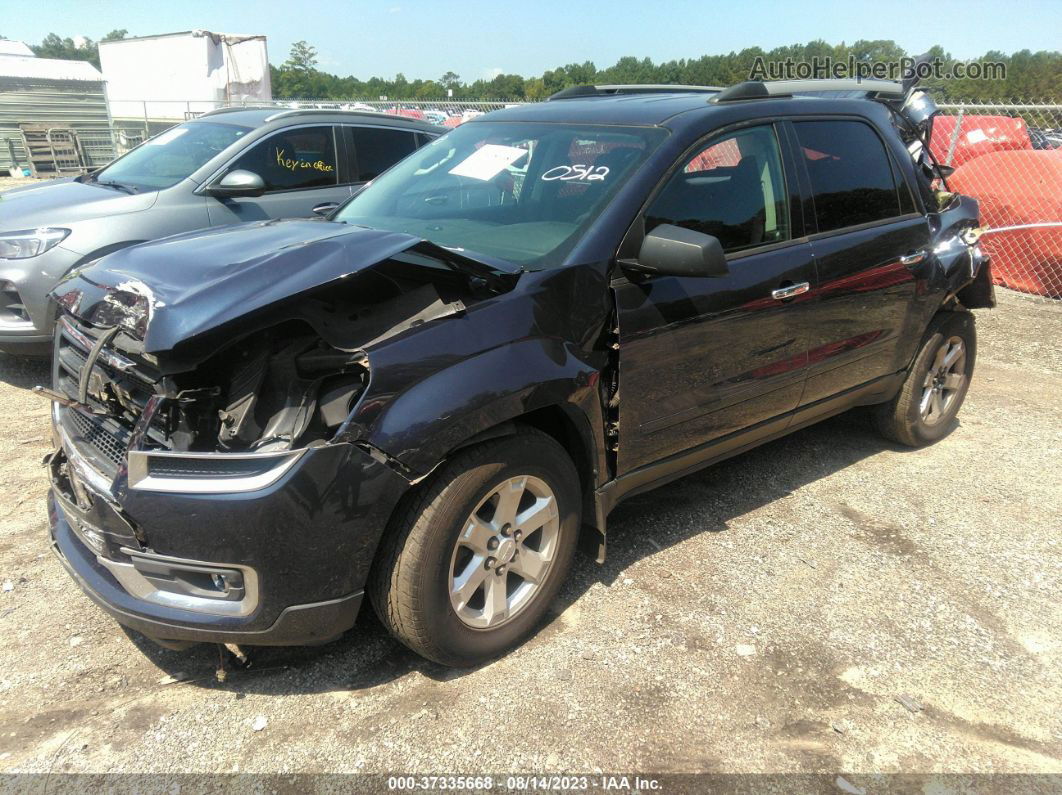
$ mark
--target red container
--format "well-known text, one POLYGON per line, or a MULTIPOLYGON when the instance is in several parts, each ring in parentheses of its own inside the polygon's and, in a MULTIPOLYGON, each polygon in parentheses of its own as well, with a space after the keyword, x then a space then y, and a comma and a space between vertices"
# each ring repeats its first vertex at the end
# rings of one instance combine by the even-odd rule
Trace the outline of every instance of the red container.
POLYGON ((1029 150, 1033 148, 1024 119, 1003 116, 963 115, 957 138, 954 132, 960 117, 940 115, 934 118, 930 146, 932 155, 939 163, 958 167, 971 160, 991 152, 1021 150, 1029 150), (950 162, 946 159, 954 137, 955 143, 950 162))
MULTIPOLYGON (((967 161, 947 180, 952 190, 979 199, 982 224, 991 228, 1062 221, 1062 150, 996 151, 967 161)), ((993 278, 997 284, 1026 292, 1057 298, 1062 297, 1062 227, 1041 227, 988 235, 982 238, 982 248, 992 259, 993 278)))

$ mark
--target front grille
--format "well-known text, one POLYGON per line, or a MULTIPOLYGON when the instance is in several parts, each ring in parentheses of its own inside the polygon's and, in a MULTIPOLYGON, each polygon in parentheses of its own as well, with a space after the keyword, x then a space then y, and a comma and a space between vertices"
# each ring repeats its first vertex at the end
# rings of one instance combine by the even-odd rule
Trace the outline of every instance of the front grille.
POLYGON ((68 414, 72 426, 76 433, 76 437, 93 448, 98 453, 114 464, 116 470, 123 462, 128 443, 128 433, 123 436, 119 433, 108 429, 102 419, 93 418, 76 410, 70 410, 68 414))
POLYGON ((178 461, 169 461, 163 457, 152 457, 149 463, 149 474, 154 477, 173 478, 197 478, 210 477, 222 478, 227 477, 234 478, 258 475, 275 464, 273 461, 256 458, 197 458, 183 457, 178 461))
MULTIPOLYGON (((104 332, 67 316, 57 326, 53 368, 53 384, 55 389, 78 401, 83 377, 91 378, 84 402, 100 414, 89 414, 73 408, 61 413, 72 437, 108 476, 113 476, 124 461, 132 431, 155 387, 158 376, 145 365, 106 343, 90 374, 83 372, 90 350, 104 332)), ((151 429, 149 436, 163 436, 155 429, 151 429)))

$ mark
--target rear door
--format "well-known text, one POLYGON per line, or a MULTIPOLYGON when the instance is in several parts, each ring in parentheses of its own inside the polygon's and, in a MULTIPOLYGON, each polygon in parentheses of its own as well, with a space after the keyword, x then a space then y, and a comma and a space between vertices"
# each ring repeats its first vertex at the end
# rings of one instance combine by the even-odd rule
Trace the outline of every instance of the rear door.
POLYGON ((811 246, 818 274, 811 295, 813 319, 809 326, 808 381, 801 404, 813 403, 903 368, 904 339, 912 332, 907 327, 914 303, 918 274, 929 250, 929 228, 925 217, 915 209, 915 202, 901 171, 873 125, 852 117, 793 121, 796 150, 793 157, 803 165, 806 193, 805 217, 809 222, 811 246))
POLYGON ((329 203, 338 204, 350 196, 350 188, 341 177, 343 167, 334 127, 328 123, 285 128, 257 142, 228 165, 224 173, 238 169, 251 171, 261 176, 266 185, 266 191, 258 197, 209 197, 208 210, 212 225, 290 217, 309 217, 316 206, 329 203))
POLYGON ((428 141, 427 135, 409 130, 374 126, 344 125, 342 129, 351 165, 350 181, 355 192, 428 141))
POLYGON ((631 276, 615 280, 620 342, 620 436, 618 467, 620 475, 707 443, 751 437, 743 431, 766 434, 784 428, 801 395, 805 375, 807 334, 801 291, 814 281, 811 248, 803 237, 796 183, 786 180, 777 126, 765 123, 710 138, 681 160, 646 210, 643 220, 645 233, 666 222, 718 237, 727 255, 729 274, 721 277, 631 276), (797 296, 789 299, 775 298, 776 290, 796 287, 797 296))

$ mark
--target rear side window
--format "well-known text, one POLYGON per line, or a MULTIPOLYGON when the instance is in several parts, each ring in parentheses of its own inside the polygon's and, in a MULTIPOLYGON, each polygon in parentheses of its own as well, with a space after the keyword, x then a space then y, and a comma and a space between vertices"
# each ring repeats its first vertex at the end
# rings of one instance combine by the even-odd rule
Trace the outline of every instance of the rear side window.
POLYGON ((269 192, 330 186, 338 184, 336 149, 332 126, 316 126, 283 130, 255 145, 235 162, 230 170, 241 169, 253 172, 262 177, 269 192))
POLYGON ((415 133, 411 132, 384 128, 362 127, 346 127, 347 139, 352 142, 357 173, 354 177, 354 181, 361 182, 372 180, 418 148, 418 144, 415 133))
POLYGON ((897 217, 901 211, 891 162, 880 138, 867 124, 856 121, 808 121, 794 124, 813 192, 814 211, 820 233, 897 217))
POLYGON ((764 126, 740 131, 715 140, 684 163, 654 200, 646 214, 646 233, 661 224, 671 224, 714 236, 719 239, 724 251, 734 251, 786 240, 790 238, 788 203, 778 143, 772 127, 764 126))

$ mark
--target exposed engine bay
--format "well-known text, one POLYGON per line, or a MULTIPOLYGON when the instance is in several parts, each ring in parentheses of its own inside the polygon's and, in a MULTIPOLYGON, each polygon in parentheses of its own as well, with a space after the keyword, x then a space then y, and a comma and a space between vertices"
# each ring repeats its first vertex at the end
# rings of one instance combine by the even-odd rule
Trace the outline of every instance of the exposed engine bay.
MULTIPOLYGON (((268 452, 290 449, 297 444, 326 438, 345 420, 368 381, 367 357, 360 351, 349 352, 333 348, 299 322, 290 322, 258 332, 217 354, 191 373, 164 377, 158 384, 162 396, 151 417, 147 449, 154 443, 173 451, 268 452)), ((136 407, 123 406, 110 387, 105 392, 111 413, 135 424, 136 407)))
POLYGON ((461 262, 456 268, 452 258, 434 251, 403 250, 356 272, 312 288, 233 323, 223 324, 163 351, 145 350, 150 325, 166 307, 165 300, 138 281, 126 279, 115 288, 105 288, 94 302, 79 288, 56 296, 71 313, 61 320, 55 360, 54 390, 38 389, 56 402, 78 409, 82 427, 90 414, 94 428, 81 427, 82 436, 97 443, 117 467, 121 463, 114 450, 133 449, 196 453, 275 453, 338 439, 353 441, 343 428, 372 375, 369 352, 376 343, 426 323, 460 314, 479 300, 509 288, 517 277, 461 262))

